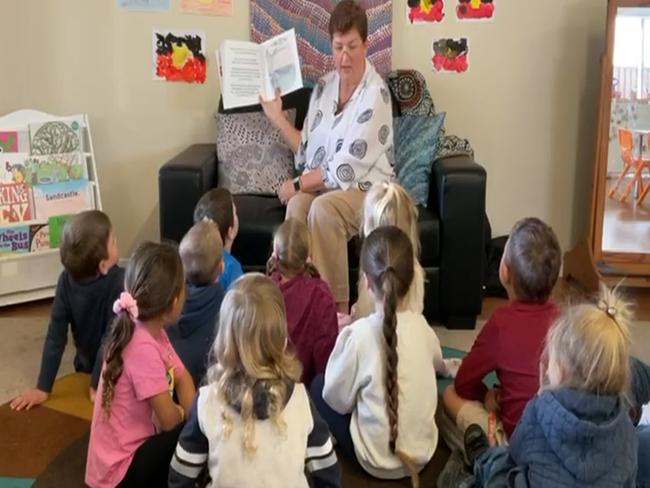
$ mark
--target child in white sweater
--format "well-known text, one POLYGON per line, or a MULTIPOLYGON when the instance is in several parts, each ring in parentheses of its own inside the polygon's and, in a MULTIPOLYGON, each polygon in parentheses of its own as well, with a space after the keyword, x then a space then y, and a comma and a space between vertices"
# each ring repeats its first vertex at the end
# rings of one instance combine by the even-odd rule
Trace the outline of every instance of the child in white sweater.
POLYGON ((170 488, 192 487, 206 465, 211 479, 209 487, 340 487, 340 470, 327 427, 311 403, 305 387, 299 382, 301 371, 300 363, 287 349, 287 322, 283 296, 273 281, 259 274, 248 274, 237 280, 227 293, 221 307, 218 333, 213 348, 213 363, 207 373, 207 385, 201 388, 189 412, 170 466, 169 483, 170 488))
POLYGON ((393 479, 411 476, 413 484, 417 485, 417 474, 430 460, 437 446, 438 432, 435 421, 437 401, 436 369, 445 370, 440 344, 436 335, 421 314, 408 309, 407 296, 414 277, 414 251, 409 237, 397 227, 388 226, 375 229, 364 242, 361 255, 363 277, 376 305, 376 312, 344 328, 339 336, 326 368, 325 377, 317 377, 312 384, 311 392, 318 409, 328 423, 344 454, 358 461, 367 472, 378 478, 393 479))

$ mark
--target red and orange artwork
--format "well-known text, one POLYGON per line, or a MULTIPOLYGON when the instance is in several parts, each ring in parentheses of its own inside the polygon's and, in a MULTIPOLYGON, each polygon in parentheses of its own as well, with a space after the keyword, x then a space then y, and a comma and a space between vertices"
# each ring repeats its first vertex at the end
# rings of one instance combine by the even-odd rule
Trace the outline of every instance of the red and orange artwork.
POLYGON ((205 36, 201 33, 189 33, 169 32, 163 33, 154 31, 153 35, 154 51, 154 78, 170 81, 181 81, 191 83, 204 83, 206 79, 206 58, 204 54, 205 36))
POLYGON ((469 68, 469 47, 467 38, 454 39, 448 38, 443 38, 433 42, 433 52, 432 61, 434 72, 465 73, 469 68))
POLYGON ((443 0, 407 0, 407 12, 408 18, 411 23, 436 22, 441 22, 444 17, 444 4, 443 0))
POLYGON ((494 17, 495 5, 494 0, 458 0, 458 3, 456 7, 456 12, 458 20, 489 20, 494 17))

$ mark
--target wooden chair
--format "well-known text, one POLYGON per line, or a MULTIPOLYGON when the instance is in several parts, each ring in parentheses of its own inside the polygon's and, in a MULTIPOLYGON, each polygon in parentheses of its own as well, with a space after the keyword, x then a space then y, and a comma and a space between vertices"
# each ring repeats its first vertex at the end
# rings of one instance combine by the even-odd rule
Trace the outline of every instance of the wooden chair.
POLYGON ((633 155, 634 153, 634 138, 631 130, 624 128, 618 128, 619 144, 621 155, 624 165, 615 182, 610 189, 608 193, 608 197, 613 198, 622 180, 627 174, 634 163, 633 155))
MULTIPOLYGON (((641 148, 639 148, 639 154, 637 159, 632 158, 636 168, 634 175, 630 182, 626 186, 620 198, 620 202, 624 202, 627 198, 634 185, 638 184, 639 192, 637 199, 637 204, 641 203, 648 191, 644 186, 642 171, 647 168, 650 173, 650 159, 644 158, 643 153, 643 147, 650 148, 650 133, 644 133, 642 136, 643 143, 641 148)), ((650 181, 647 185, 650 186, 650 181)))

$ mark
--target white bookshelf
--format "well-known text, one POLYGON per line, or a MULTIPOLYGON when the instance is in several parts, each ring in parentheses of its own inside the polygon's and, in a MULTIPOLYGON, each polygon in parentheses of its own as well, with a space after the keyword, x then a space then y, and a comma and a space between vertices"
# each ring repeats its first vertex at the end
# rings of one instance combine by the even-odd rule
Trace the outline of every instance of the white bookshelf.
MULTIPOLYGON (((62 269, 60 262, 58 248, 40 251, 18 254, 0 255, 0 307, 35 300, 53 297, 58 277, 62 269)), ((92 138, 87 115, 74 114, 70 116, 55 115, 28 109, 13 112, 0 117, 0 130, 26 130, 30 123, 40 123, 65 119, 72 117, 82 120, 81 127, 83 148, 82 152, 87 169, 92 193, 92 202, 95 209, 102 209, 92 138)), ((38 221, 32 222, 21 222, 24 226, 38 221)))

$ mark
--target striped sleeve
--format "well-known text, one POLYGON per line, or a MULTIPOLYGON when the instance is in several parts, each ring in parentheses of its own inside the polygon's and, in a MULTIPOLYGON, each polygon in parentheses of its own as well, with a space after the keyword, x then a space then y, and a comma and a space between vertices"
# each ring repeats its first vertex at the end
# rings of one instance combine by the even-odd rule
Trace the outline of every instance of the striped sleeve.
POLYGON ((170 466, 168 484, 170 488, 195 487, 195 481, 200 475, 207 463, 208 451, 209 446, 208 440, 201 430, 199 423, 197 407, 198 398, 200 393, 198 393, 188 413, 185 425, 179 437, 178 443, 170 466))
POLYGON ((333 446, 329 430, 327 424, 320 416, 312 401, 309 401, 313 422, 313 428, 308 438, 305 460, 305 467, 311 478, 311 485, 315 488, 328 488, 341 486, 341 470, 333 446))

